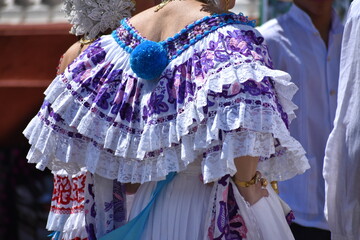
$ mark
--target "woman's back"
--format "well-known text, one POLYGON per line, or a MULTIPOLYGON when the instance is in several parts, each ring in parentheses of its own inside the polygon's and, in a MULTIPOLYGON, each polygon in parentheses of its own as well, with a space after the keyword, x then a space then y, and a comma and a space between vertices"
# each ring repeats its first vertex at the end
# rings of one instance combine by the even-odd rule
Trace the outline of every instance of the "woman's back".
POLYGON ((172 37, 183 29, 188 25, 206 16, 217 13, 223 13, 220 9, 210 6, 198 1, 171 1, 162 8, 156 6, 140 13, 130 19, 131 24, 141 35, 149 40, 157 42, 166 40, 167 38, 172 37))

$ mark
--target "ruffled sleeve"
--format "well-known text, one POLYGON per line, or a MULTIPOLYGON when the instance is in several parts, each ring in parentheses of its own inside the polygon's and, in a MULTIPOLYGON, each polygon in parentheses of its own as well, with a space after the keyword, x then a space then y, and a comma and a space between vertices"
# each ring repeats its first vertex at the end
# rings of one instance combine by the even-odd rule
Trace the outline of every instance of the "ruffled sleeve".
MULTIPOLYGON (((57 77, 45 92, 46 96, 44 103, 38 114, 29 124, 24 133, 31 145, 28 156, 29 162, 36 163, 39 169, 49 168, 53 170, 64 169, 69 172, 76 172, 82 167, 86 167, 88 171, 110 179, 117 179, 122 182, 144 182, 164 179, 169 172, 184 170, 189 163, 201 158, 204 182, 214 181, 228 174, 233 175, 236 171, 233 158, 247 155, 260 157, 259 170, 271 180, 284 180, 304 172, 309 166, 303 149, 299 143, 290 136, 287 127, 294 115, 295 105, 290 101, 297 88, 290 81, 289 75, 283 72, 271 69, 271 62, 262 38, 252 27, 238 24, 221 27, 189 46, 171 61, 157 81, 150 82, 139 79, 129 66, 129 53, 110 36, 103 37, 92 45, 61 75, 57 77)), ((167 48, 173 47, 169 41, 167 48)))
MULTIPOLYGON (((199 123, 194 144, 194 149, 204 149, 203 154, 203 173, 206 182, 217 179, 227 174, 233 175, 236 171, 233 159, 242 156, 260 156, 259 169, 269 180, 285 180, 304 172, 309 166, 302 146, 289 135, 288 126, 295 116, 294 111, 297 107, 290 101, 298 88, 291 81, 290 76, 285 72, 272 69, 272 63, 261 35, 250 27, 236 25, 221 29, 216 36, 209 37, 209 46, 207 50, 201 53, 200 61, 194 63, 195 83, 204 82, 201 87, 197 89, 195 102, 196 114, 190 113, 191 104, 189 107, 189 113, 184 115, 184 120, 180 121, 180 125, 186 124, 186 119, 192 119, 199 123), (196 70, 199 66, 201 61, 201 68, 197 75, 196 70)), ((178 129, 186 129, 185 125, 178 129)))

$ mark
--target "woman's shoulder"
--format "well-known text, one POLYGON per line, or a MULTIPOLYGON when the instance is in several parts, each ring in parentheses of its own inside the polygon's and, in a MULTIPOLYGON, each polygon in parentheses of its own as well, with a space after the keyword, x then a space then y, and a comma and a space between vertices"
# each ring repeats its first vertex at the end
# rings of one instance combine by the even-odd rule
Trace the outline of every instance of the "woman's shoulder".
POLYGON ((69 47, 65 53, 63 55, 59 63, 58 70, 58 74, 59 74, 63 73, 68 65, 76 59, 81 52, 82 51, 82 47, 80 42, 78 41, 73 44, 73 45, 69 47))

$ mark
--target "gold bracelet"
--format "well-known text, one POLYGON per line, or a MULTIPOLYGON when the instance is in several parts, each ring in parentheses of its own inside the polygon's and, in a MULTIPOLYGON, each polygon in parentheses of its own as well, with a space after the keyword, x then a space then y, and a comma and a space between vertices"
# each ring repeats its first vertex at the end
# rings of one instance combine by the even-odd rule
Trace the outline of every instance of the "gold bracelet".
POLYGON ((259 181, 261 185, 261 186, 266 187, 268 183, 266 179, 265 178, 261 178, 261 176, 260 172, 257 171, 254 176, 250 181, 239 181, 234 175, 232 178, 235 184, 239 187, 249 187, 258 183, 259 181))

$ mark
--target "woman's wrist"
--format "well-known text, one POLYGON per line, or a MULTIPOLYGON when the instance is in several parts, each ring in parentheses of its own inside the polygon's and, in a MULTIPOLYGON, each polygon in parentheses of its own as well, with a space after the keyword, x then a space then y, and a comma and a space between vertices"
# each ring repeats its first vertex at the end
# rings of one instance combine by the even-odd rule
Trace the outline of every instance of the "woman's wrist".
POLYGON ((262 187, 266 187, 268 183, 266 179, 261 177, 261 173, 258 171, 257 170, 251 179, 247 181, 243 181, 236 175, 235 174, 232 178, 234 182, 237 186, 238 187, 245 187, 245 188, 249 187, 258 183, 260 183, 262 187))
POLYGON ((235 174, 232 178, 232 179, 236 186, 239 192, 246 201, 251 205, 255 204, 258 201, 263 197, 264 197, 268 196, 268 192, 265 188, 267 184, 267 183, 266 179, 261 177, 261 173, 257 171, 256 172, 250 180, 246 181, 239 181, 239 180, 235 174))

